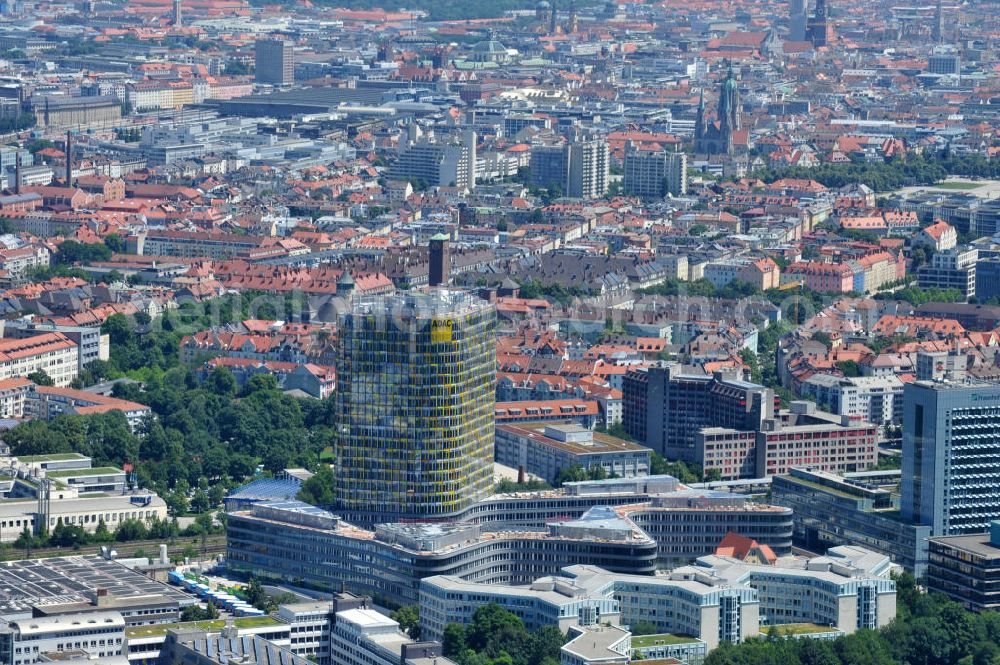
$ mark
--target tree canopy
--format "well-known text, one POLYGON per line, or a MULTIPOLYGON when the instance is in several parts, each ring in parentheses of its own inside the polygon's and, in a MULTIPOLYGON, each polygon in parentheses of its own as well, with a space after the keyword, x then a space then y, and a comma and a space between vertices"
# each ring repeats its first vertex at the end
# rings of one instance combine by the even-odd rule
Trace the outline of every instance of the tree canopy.
POLYGON ((546 626, 530 633, 520 618, 495 603, 491 603, 477 608, 469 625, 449 624, 445 627, 443 642, 444 655, 450 658, 460 665, 557 665, 560 661, 560 650, 566 639, 556 626, 546 626))

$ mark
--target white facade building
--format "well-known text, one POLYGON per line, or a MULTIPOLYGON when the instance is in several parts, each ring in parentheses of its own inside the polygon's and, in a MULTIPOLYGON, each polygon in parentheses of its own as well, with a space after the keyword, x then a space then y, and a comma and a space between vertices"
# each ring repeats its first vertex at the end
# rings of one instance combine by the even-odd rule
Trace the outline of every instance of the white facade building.
POLYGON ((85 651, 90 655, 99 659, 110 658, 121 654, 125 635, 125 621, 119 612, 89 612, 84 614, 70 614, 47 617, 36 617, 14 620, 0 627, 0 662, 16 665, 26 665, 39 662, 40 654, 50 652, 85 651))

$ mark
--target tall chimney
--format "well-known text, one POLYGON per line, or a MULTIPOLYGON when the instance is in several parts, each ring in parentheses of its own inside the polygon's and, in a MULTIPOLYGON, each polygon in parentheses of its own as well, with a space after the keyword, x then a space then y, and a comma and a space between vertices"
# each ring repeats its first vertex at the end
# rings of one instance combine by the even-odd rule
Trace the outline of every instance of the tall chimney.
POLYGON ((15 181, 14 188, 15 194, 21 194, 22 186, 22 172, 21 155, 19 149, 18 149, 15 155, 15 181))
POLYGON ((437 234, 430 239, 429 244, 429 266, 428 283, 430 287, 444 286, 448 285, 450 278, 450 254, 448 246, 448 236, 444 234, 437 234))
POLYGON ((66 146, 66 171, 65 178, 67 187, 71 187, 73 182, 72 175, 72 136, 71 131, 67 131, 65 144, 66 146))

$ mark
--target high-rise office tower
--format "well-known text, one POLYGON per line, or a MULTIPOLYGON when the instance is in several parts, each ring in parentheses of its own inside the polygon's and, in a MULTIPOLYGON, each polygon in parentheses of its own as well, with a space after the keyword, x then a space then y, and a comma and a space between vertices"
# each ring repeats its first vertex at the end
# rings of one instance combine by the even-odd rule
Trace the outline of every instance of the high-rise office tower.
POLYGON ((917 381, 904 387, 903 447, 901 513, 903 519, 919 525, 931 526, 933 536, 956 535, 988 531, 991 520, 1000 519, 1000 416, 1000 384, 981 382, 947 382, 917 381))
POLYGON ((610 169, 609 162, 609 147, 607 142, 600 138, 584 140, 577 140, 569 144, 569 166, 565 191, 567 196, 575 198, 599 198, 607 194, 610 169))
POLYGON ((359 299, 352 304, 352 310, 340 317, 336 406, 337 452, 340 461, 334 489, 339 509, 361 523, 411 518, 443 520, 460 512, 489 492, 493 479, 496 360, 496 314, 493 305, 459 290, 435 289, 428 292, 359 299))
POLYGON ((255 42, 255 82, 279 86, 287 86, 294 84, 294 59, 292 42, 282 39, 262 39, 255 42))
POLYGON ((623 168, 623 186, 626 193, 644 198, 661 198, 667 195, 681 196, 687 194, 687 158, 684 153, 669 151, 662 148, 650 149, 635 146, 631 142, 625 145, 623 168))
POLYGON ((790 0, 789 7, 790 11, 789 16, 789 39, 792 41, 804 41, 806 38, 806 30, 808 19, 808 0, 790 0))
POLYGON ((558 191, 562 195, 574 198, 599 198, 608 192, 609 172, 609 145, 603 138, 585 139, 579 138, 565 144, 533 145, 529 169, 532 183, 538 186, 558 191))
POLYGON ((419 138, 405 149, 390 169, 388 177, 398 180, 416 180, 421 187, 436 186, 474 189, 476 182, 476 153, 477 135, 473 130, 449 137, 439 137, 419 138))

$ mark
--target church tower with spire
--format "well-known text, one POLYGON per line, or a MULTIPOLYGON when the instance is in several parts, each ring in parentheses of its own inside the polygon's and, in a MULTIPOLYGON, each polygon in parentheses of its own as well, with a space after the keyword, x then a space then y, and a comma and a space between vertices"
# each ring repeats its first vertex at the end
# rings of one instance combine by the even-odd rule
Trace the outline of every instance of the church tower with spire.
POLYGON ((704 88, 702 88, 700 96, 695 125, 695 135, 696 145, 701 142, 705 134, 705 109, 705 95, 704 88))
POLYGON ((940 44, 944 42, 944 15, 942 3, 942 0, 937 0, 935 10, 934 20, 935 20, 932 32, 932 38, 935 43, 940 44))
POLYGON ((815 47, 828 46, 834 39, 834 33, 833 24, 830 18, 827 0, 816 0, 815 12, 813 17, 808 21, 807 33, 808 39, 812 42, 815 47))
POLYGON ((695 150, 700 153, 709 154, 735 154, 734 134, 742 129, 739 85, 733 63, 730 60, 726 77, 721 84, 715 122, 709 123, 706 116, 704 90, 702 90, 695 125, 695 150))

